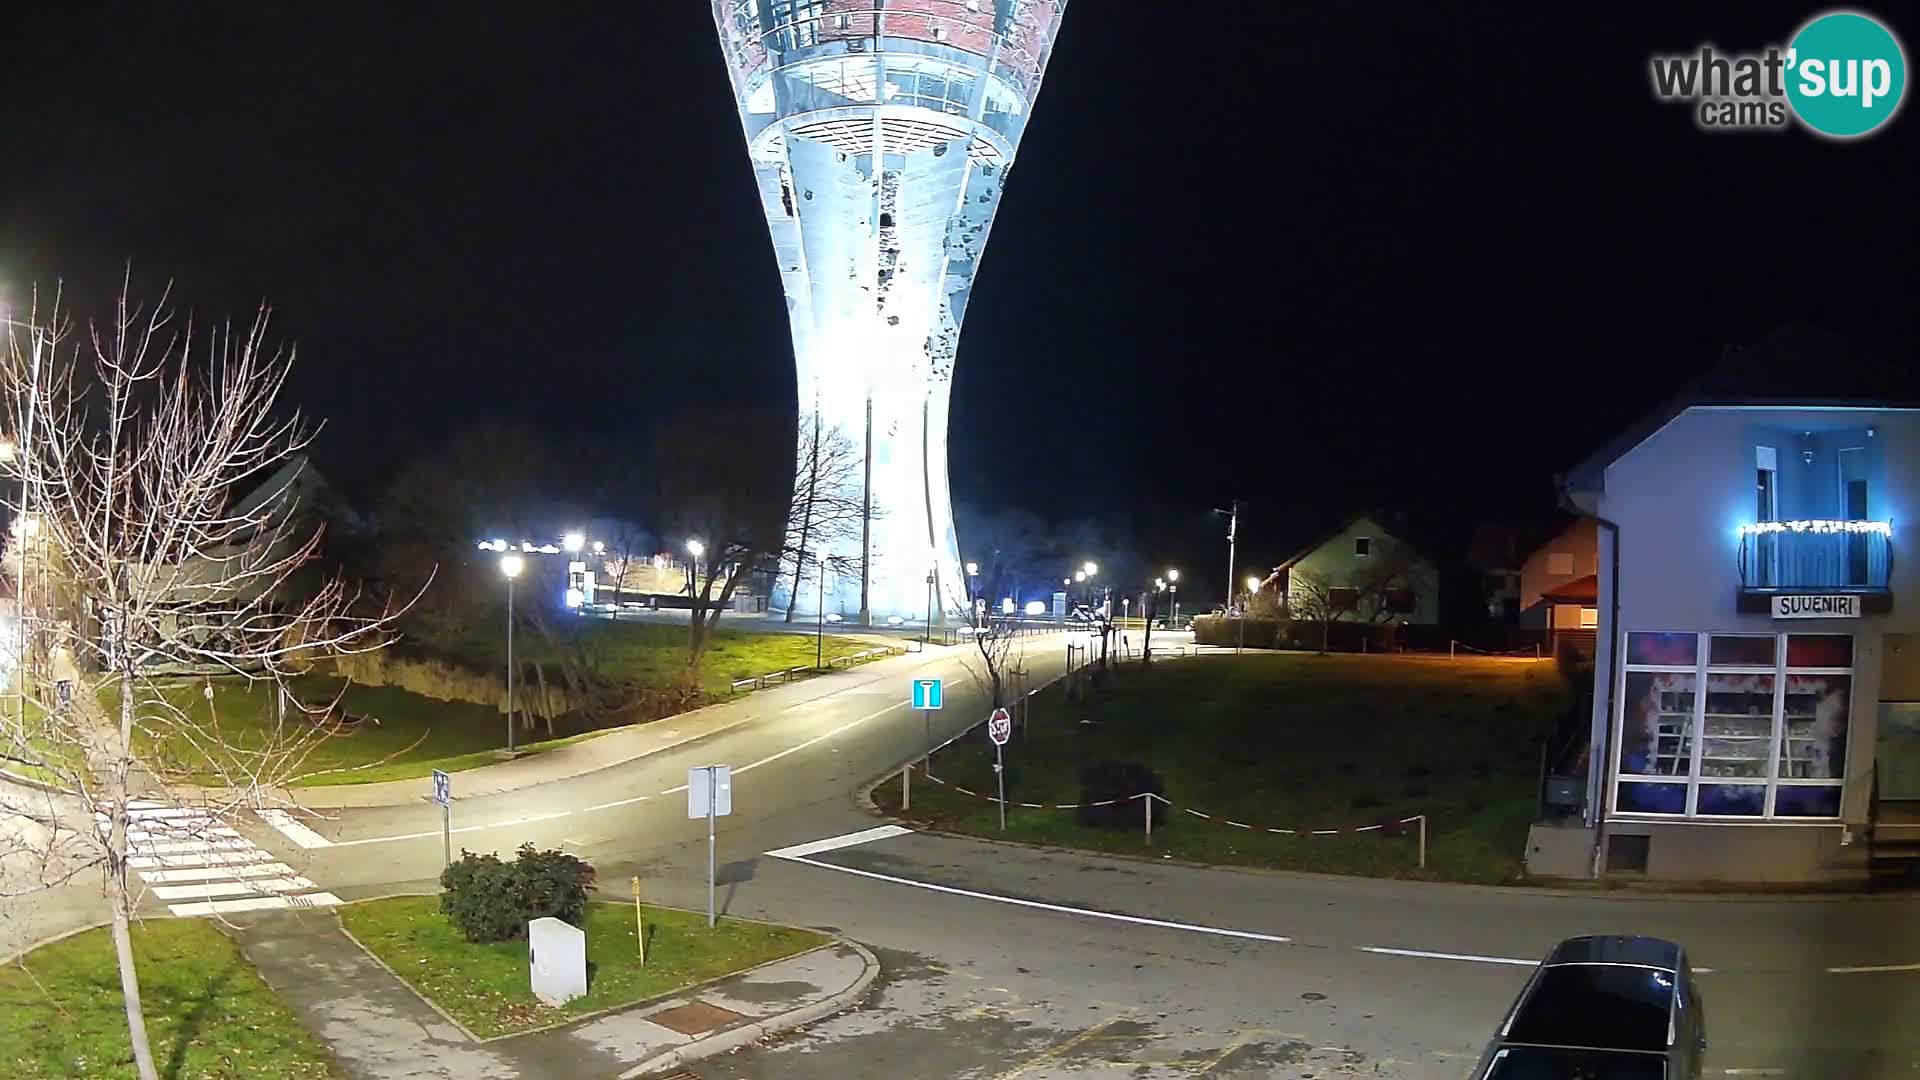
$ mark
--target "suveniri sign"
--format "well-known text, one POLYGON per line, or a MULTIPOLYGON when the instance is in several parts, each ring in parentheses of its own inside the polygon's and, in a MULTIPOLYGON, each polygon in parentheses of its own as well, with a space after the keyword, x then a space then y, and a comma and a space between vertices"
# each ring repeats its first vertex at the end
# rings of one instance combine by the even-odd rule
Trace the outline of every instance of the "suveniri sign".
POLYGON ((1829 595, 1783 595, 1772 598, 1772 617, 1779 619, 1812 618, 1858 618, 1861 614, 1860 596, 1851 594, 1833 594, 1829 595))

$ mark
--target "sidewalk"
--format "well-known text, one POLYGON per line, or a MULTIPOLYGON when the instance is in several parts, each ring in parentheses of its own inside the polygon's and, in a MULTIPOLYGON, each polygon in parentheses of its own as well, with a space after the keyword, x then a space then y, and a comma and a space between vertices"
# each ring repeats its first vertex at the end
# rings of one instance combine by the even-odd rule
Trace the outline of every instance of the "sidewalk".
MULTIPOLYGON (((895 684, 904 700, 908 674, 927 664, 963 654, 964 648, 933 645, 919 652, 869 662, 654 721, 612 731, 541 754, 456 772, 454 786, 460 798, 474 798, 517 790, 598 771, 699 739, 804 703, 876 683, 895 684)), ((423 778, 363 784, 298 788, 289 793, 294 802, 311 810, 415 805, 429 797, 430 780, 423 778)))
POLYGON ((270 986, 331 1051, 353 1080, 410 1080, 423 1077, 453 1078, 639 1077, 747 1044, 772 1033, 788 1030, 858 1004, 878 975, 878 963, 866 949, 845 943, 833 944, 661 999, 553 1029, 477 1042, 359 948, 330 913, 285 912, 233 920, 233 936, 270 986))

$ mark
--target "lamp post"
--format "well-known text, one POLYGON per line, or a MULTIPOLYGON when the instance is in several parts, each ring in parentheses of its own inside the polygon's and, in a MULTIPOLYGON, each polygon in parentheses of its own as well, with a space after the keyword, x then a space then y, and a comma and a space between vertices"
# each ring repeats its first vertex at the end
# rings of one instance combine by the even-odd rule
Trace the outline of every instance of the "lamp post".
POLYGON ((524 569, 524 559, 519 554, 508 554, 500 558, 499 567, 507 582, 507 614, 506 631, 507 653, 507 750, 510 755, 515 751, 514 669, 513 654, 514 604, 514 581, 524 569))
POLYGON ((704 543, 696 538, 690 538, 686 544, 686 549, 690 555, 689 570, 687 577, 687 587, 689 598, 697 594, 695 584, 698 572, 698 561, 705 551, 704 543))
POLYGON ((1177 603, 1177 583, 1181 572, 1171 567, 1166 573, 1165 586, 1170 593, 1171 614, 1169 620, 1169 632, 1177 627, 1178 608, 1177 603))
POLYGON ((979 621, 980 608, 977 588, 978 564, 971 561, 965 564, 965 568, 969 581, 969 602, 972 609, 973 620, 977 625, 979 621))

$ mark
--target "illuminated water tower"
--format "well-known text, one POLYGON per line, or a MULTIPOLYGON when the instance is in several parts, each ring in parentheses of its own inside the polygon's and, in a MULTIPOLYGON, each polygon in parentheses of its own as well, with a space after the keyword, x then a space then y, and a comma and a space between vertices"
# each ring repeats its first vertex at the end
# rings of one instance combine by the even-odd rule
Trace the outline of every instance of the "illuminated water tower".
MULTIPOLYGON (((795 353, 801 422, 836 429, 862 450, 870 508, 863 537, 832 553, 868 566, 867 582, 851 574, 824 600, 828 611, 868 611, 875 620, 925 617, 931 592, 941 613, 958 613, 966 604, 949 497, 946 450, 949 397, 955 351, 975 274, 1047 64, 1067 0, 712 0, 715 18, 783 282, 795 353)), ((793 602, 809 610, 816 592, 803 582, 793 602)))

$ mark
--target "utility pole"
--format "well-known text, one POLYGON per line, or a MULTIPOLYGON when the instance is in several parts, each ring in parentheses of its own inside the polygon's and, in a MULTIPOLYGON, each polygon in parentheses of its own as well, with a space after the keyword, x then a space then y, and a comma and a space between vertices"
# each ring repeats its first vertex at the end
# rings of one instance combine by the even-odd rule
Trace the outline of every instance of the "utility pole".
POLYGON ((870 604, 870 582, 872 495, 871 485, 873 461, 872 437, 873 433, 873 403, 870 390, 866 400, 863 496, 861 577, 859 620, 862 626, 872 626, 870 604))
POLYGON ((1229 566, 1227 580, 1227 611, 1230 616, 1233 610, 1233 600, 1236 560, 1237 525, 1239 504, 1237 498, 1230 502, 1231 510, 1215 512, 1228 514, 1230 518, 1229 533, 1229 566))

